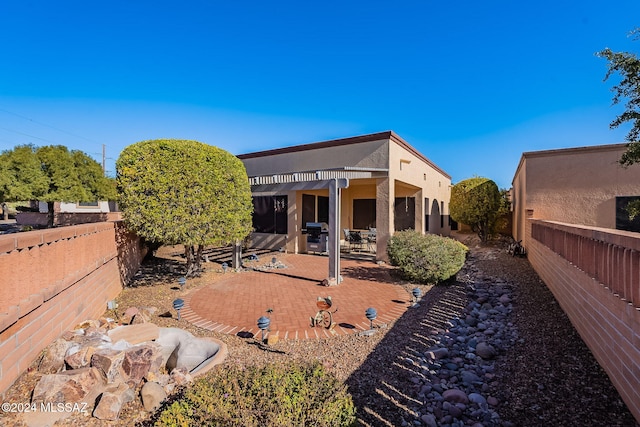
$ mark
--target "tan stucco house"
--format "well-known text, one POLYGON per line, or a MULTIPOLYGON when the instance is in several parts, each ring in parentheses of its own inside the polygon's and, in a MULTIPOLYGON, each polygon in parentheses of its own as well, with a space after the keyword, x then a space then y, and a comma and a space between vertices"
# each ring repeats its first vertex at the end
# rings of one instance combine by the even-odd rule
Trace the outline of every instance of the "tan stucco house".
POLYGON ((624 168, 618 162, 626 148, 625 143, 595 146, 530 152, 523 153, 512 183, 511 195, 513 214, 513 236, 518 240, 526 240, 526 219, 531 218, 598 227, 634 231, 635 224, 629 222, 624 209, 629 200, 640 196, 640 164, 624 168))
POLYGON ((329 225, 329 243, 339 254, 339 245, 344 243, 346 230, 357 230, 366 235, 375 231, 375 245, 372 249, 378 259, 385 259, 387 239, 397 230, 412 229, 424 232, 448 235, 451 229, 448 216, 451 180, 449 175, 392 131, 378 133, 244 154, 237 157, 243 161, 250 179, 254 201, 254 232, 252 236, 252 247, 283 248, 289 252, 297 253, 308 252, 306 229, 308 223, 325 223, 329 225))

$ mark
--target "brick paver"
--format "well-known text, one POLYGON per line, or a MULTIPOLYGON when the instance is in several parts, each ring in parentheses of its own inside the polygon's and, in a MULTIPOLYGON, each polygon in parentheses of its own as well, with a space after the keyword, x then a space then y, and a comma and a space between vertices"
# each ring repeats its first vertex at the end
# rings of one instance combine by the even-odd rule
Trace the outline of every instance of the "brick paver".
MULTIPOLYGON (((350 334, 369 329, 370 325, 365 316, 365 310, 370 307, 376 308, 378 316, 374 324, 388 323, 400 317, 410 305, 411 297, 401 286, 392 284, 388 267, 378 265, 371 261, 341 260, 341 271, 344 281, 337 286, 327 287, 320 285, 328 272, 328 258, 322 256, 291 254, 278 254, 277 258, 286 268, 227 273, 228 277, 189 293, 184 299, 185 303, 182 313, 183 318, 202 328, 235 335, 260 334, 256 319, 267 314, 266 310, 272 308, 270 333, 278 335, 280 339, 315 339, 341 334, 350 334), (310 319, 318 310, 316 304, 317 298, 331 296, 333 303, 332 311, 337 308, 332 320, 337 324, 333 333, 322 327, 311 327, 310 319)), ((255 266, 265 265, 271 261, 271 257, 251 263, 255 266)))

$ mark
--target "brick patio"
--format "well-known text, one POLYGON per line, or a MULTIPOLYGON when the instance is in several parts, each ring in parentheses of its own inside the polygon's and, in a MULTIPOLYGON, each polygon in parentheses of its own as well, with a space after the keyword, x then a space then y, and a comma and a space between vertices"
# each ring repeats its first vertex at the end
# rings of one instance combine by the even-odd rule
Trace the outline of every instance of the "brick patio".
MULTIPOLYGON (((323 256, 292 254, 276 254, 277 260, 287 267, 260 271, 228 272, 228 277, 189 293, 184 299, 185 304, 181 314, 184 319, 202 328, 223 333, 243 336, 260 334, 256 319, 265 315, 268 308, 272 308, 270 334, 278 335, 280 339, 317 339, 342 334, 350 334, 369 329, 370 324, 365 315, 365 310, 373 306, 377 311, 378 316, 374 324, 388 323, 400 317, 410 305, 411 297, 401 286, 392 284, 388 268, 369 261, 341 259, 341 270, 344 281, 337 286, 325 287, 320 284, 328 275, 328 258, 323 256), (317 297, 332 296, 333 308, 339 310, 333 314, 333 321, 337 324, 331 333, 328 329, 310 326, 310 319, 318 310, 316 304, 317 297)), ((245 265, 257 267, 271 263, 271 254, 245 265)))

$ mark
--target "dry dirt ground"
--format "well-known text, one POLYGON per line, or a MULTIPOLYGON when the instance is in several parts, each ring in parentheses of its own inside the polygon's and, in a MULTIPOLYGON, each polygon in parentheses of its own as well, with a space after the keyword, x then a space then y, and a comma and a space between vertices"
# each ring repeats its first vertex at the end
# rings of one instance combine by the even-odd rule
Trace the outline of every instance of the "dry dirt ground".
MULTIPOLYGON (((481 246, 472 235, 459 235, 460 239, 469 246, 474 270, 488 277, 495 277, 510 283, 513 303, 512 321, 518 330, 519 342, 500 355, 495 362, 496 379, 492 384, 492 394, 500 400, 497 410, 505 426, 633 426, 637 425, 613 386, 554 299, 525 259, 509 257, 502 242, 481 246)), ((259 364, 289 360, 305 361, 318 359, 341 380, 347 384, 358 409, 359 424, 366 426, 401 426, 401 419, 409 419, 419 425, 419 419, 411 419, 403 400, 413 400, 402 391, 406 386, 402 372, 396 372, 396 360, 421 324, 433 328, 444 327, 448 315, 456 316, 442 307, 466 305, 468 279, 464 267, 456 283, 443 286, 420 286, 424 295, 419 308, 408 310, 404 316, 372 336, 339 336, 325 340, 281 341, 271 347, 264 346, 254 339, 222 334, 204 330, 176 317, 158 317, 153 321, 162 327, 182 327, 197 336, 212 336, 225 342, 230 354, 221 369, 230 364, 259 364), (397 397, 391 396, 384 390, 393 390, 397 397)), ((188 281, 184 291, 176 287, 183 261, 178 248, 163 248, 158 253, 159 258, 145 263, 131 286, 124 289, 117 299, 119 307, 105 315, 118 318, 128 307, 152 306, 159 308, 160 313, 168 311, 176 295, 213 282, 222 276, 219 263, 211 262, 202 276, 188 281)), ((117 426, 150 425, 151 416, 137 401, 124 407, 117 422, 102 421, 82 415, 74 415, 55 425, 78 426, 117 426)), ((30 368, 5 395, 5 402, 26 402, 39 376, 30 368)), ((0 425, 25 425, 19 417, 0 413, 0 425)), ((417 286, 397 280, 396 284, 409 291, 417 286)), ((220 260, 223 254, 210 253, 211 260, 220 260)))

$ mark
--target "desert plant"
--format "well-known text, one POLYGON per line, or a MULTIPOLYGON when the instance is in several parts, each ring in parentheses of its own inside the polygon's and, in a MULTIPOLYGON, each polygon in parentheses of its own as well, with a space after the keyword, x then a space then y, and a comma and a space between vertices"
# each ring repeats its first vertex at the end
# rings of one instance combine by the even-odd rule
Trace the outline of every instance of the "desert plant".
POLYGON ((272 364, 261 367, 234 367, 218 370, 195 381, 194 385, 187 390, 182 398, 172 404, 159 415, 155 425, 170 426, 215 425, 220 426, 338 426, 349 426, 355 423, 355 408, 345 386, 323 368, 319 362, 308 364, 293 363, 279 364, 272 364))
POLYGON ((391 264, 398 267, 401 274, 404 279, 421 283, 429 283, 434 284, 443 282, 455 276, 464 264, 468 247, 453 239, 431 234, 423 235, 415 231, 408 230, 395 233, 388 242, 387 251, 391 264))

